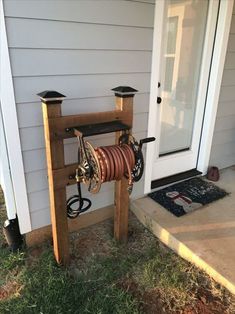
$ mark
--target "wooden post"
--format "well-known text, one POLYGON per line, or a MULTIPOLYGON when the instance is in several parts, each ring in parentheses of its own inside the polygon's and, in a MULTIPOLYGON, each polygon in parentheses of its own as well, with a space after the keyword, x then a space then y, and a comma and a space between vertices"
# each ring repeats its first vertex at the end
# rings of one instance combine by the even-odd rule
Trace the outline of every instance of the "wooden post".
POLYGON ((46 149, 48 176, 49 186, 50 206, 52 229, 54 253, 57 263, 65 265, 69 263, 69 248, 68 229, 66 207, 66 186, 56 188, 54 170, 58 170, 64 167, 64 148, 62 139, 52 140, 53 133, 53 129, 50 123, 50 119, 61 117, 61 104, 65 96, 55 91, 46 91, 38 94, 41 99, 42 103, 44 126, 46 149))
MULTIPOLYGON (((66 185, 75 183, 73 179, 70 183, 69 174, 76 170, 76 163, 65 167, 64 160, 64 151, 63 138, 71 137, 76 135, 65 131, 66 128, 78 125, 94 124, 94 118, 101 123, 118 120, 129 126, 131 131, 133 120, 133 100, 134 94, 138 91, 130 87, 122 86, 113 89, 116 97, 116 110, 102 113, 95 113, 61 117, 61 104, 65 96, 55 91, 45 91, 38 94, 42 102, 45 137, 49 187, 51 217, 52 229, 54 252, 57 263, 65 265, 69 263, 69 248, 68 229, 66 205, 66 185)), ((114 226, 114 236, 119 241, 127 242, 128 234, 128 217, 129 205, 128 180, 125 178, 115 183, 115 203, 114 226)), ((116 132, 116 143, 123 132, 116 132)))
MULTIPOLYGON (((119 181, 115 181, 115 201, 114 224, 114 236, 116 240, 122 242, 126 242, 128 238, 128 226, 129 204, 129 194, 127 189, 128 187, 128 179, 123 178, 119 181)), ((134 94, 138 91, 128 86, 121 86, 116 88, 112 89, 115 93, 116 99, 116 109, 125 112, 124 119, 123 117, 122 122, 126 124, 132 128, 133 122, 133 100, 134 94)), ((116 132, 116 145, 118 142, 118 140, 122 132, 116 132)))

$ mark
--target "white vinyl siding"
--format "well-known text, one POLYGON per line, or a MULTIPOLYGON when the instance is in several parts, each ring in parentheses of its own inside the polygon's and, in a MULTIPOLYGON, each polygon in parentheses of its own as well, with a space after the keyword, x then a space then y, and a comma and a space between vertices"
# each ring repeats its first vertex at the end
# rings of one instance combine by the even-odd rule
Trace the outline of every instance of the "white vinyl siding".
MULTIPOLYGON (((134 99, 134 133, 138 139, 146 136, 149 100, 150 76, 153 33, 154 1, 109 1, 80 1, 66 0, 62 1, 36 0, 4 0, 4 6, 8 38, 19 124, 28 195, 33 229, 50 224, 49 204, 44 137, 41 107, 37 93, 44 90, 53 89, 67 96, 62 106, 63 115, 89 112, 110 110, 114 109, 115 100, 111 88, 121 85, 128 85, 140 90, 134 99)), ((96 195, 89 195, 93 203, 93 210, 113 203, 113 183, 103 185, 101 192, 96 195)), ((65 156, 66 164, 76 162, 77 147, 76 139, 65 140, 65 156)), ((96 145, 107 145, 113 143, 113 137, 110 135, 97 137, 93 137, 90 141, 96 145)), ((133 197, 143 195, 143 180, 134 187, 133 197)), ((68 187, 68 196, 76 192, 76 186, 68 187)), ((83 189, 85 195, 89 194, 83 189)))
POLYGON ((235 8, 234 8, 231 25, 230 32, 223 76, 217 113, 216 121, 213 138, 211 151, 210 158, 210 165, 216 166, 220 168, 224 168, 235 164, 235 8))

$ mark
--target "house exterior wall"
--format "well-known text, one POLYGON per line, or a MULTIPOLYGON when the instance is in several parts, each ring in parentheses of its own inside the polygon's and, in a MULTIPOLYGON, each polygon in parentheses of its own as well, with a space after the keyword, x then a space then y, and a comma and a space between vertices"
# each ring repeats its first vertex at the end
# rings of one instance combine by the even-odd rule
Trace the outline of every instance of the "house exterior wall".
MULTIPOLYGON (((139 139, 146 136, 149 100, 150 77, 153 31, 154 7, 154 0, 132 1, 84 1, 12 0, 5 0, 4 4, 6 24, 13 78, 20 134, 32 228, 35 229, 50 224, 49 200, 43 127, 41 107, 37 93, 50 88, 68 96, 62 106, 63 115, 89 112, 113 110, 115 99, 110 89, 120 85, 128 85, 140 90, 134 99, 134 135, 139 139)), ((93 210, 113 203, 113 183, 103 185, 100 193, 91 197, 93 210)), ((65 160, 67 164, 76 162, 77 154, 77 148, 76 139, 65 140, 65 160)), ((91 138, 91 142, 95 145, 107 145, 113 143, 112 135, 91 138)), ((143 195, 143 180, 135 185, 132 197, 137 197, 143 195)), ((68 187, 68 196, 76 193, 75 186, 68 187)), ((84 196, 88 192, 84 188, 84 196)))
POLYGON ((210 157, 210 165, 217 166, 220 168, 228 167, 235 164, 235 8, 234 6, 231 25, 226 57, 221 87, 217 113, 215 126, 210 157))
MULTIPOLYGON (((30 211, 32 227, 34 229, 50 224, 49 201, 44 138, 41 105, 36 94, 47 89, 53 89, 67 96, 62 106, 63 115, 98 111, 113 110, 115 99, 110 89, 119 85, 128 85, 140 90, 134 99, 134 135, 139 139, 146 136, 148 114, 154 14, 154 0, 117 0, 113 1, 107 0, 74 1, 70 0, 57 1, 39 0, 4 0, 5 18, 14 85, 19 127, 30 211)), ((224 71, 210 160, 210 164, 222 168, 235 164, 235 78, 235 10, 234 10, 224 71)), ((92 210, 108 205, 113 203, 113 183, 103 185, 100 193, 94 196, 89 195, 93 203, 92 210)), ((65 140, 65 159, 67 164, 76 162, 77 152, 76 139, 65 140)), ((113 143, 112 135, 91 138, 91 142, 95 145, 107 145, 113 143)), ((135 185, 132 197, 135 198, 143 195, 143 180, 135 185)), ((68 197, 77 192, 75 186, 67 189, 68 197)), ((88 195, 85 188, 83 194, 88 195)))

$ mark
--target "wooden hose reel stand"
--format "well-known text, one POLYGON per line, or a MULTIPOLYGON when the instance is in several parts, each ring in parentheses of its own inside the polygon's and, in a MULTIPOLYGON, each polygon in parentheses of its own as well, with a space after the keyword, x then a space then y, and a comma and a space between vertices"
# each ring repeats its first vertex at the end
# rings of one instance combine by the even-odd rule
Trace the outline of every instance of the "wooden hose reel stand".
POLYGON ((69 246, 67 217, 74 218, 86 210, 91 207, 91 201, 86 198, 82 198, 81 194, 80 183, 86 183, 90 192, 98 192, 100 187, 101 182, 115 180, 114 223, 114 237, 119 241, 126 242, 128 237, 128 225, 129 193, 132 187, 132 182, 138 181, 142 177, 144 163, 141 149, 143 144, 155 140, 155 138, 150 138, 144 139, 137 143, 131 134, 133 119, 133 98, 137 90, 126 86, 121 86, 113 89, 116 97, 116 109, 112 111, 101 112, 64 116, 61 115, 61 105, 65 96, 55 91, 45 91, 38 94, 42 102, 43 115, 47 162, 50 200, 50 205, 52 229, 54 253, 57 263, 65 265, 69 263, 69 246), (79 141, 79 157, 78 163, 65 165, 63 140, 77 136, 79 141), (89 136, 108 133, 116 132, 116 145, 97 148, 93 148, 84 138, 89 136), (78 183, 78 194, 66 201, 66 186, 78 183), (75 203, 78 203, 78 207, 74 208, 75 203))

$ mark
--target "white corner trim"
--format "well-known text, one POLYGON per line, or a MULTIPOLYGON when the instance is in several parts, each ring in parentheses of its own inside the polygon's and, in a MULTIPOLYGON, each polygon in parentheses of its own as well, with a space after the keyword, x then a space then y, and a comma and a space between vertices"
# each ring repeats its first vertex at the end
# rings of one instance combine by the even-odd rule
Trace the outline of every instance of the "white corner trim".
POLYGON ((9 164, 8 155, 6 144, 5 135, 2 117, 1 108, 1 103, 0 106, 0 183, 4 193, 5 204, 7 213, 7 218, 11 220, 16 218, 16 206, 15 202, 14 195, 12 180, 10 172, 10 168, 9 164))
POLYGON ((207 171, 209 165, 210 155, 213 137, 218 105, 223 72, 227 48, 233 9, 234 0, 227 0, 225 1, 220 1, 220 7, 215 40, 214 49, 212 60, 210 77, 207 95, 207 99, 204 120, 201 141, 199 154, 198 161, 198 165, 197 169, 205 174, 207 171))
POLYGON ((15 100, 9 53, 8 46, 5 22, 4 15, 3 0, 0 0, 0 95, 2 112, 3 122, 5 128, 5 132, 8 155, 13 187, 17 211, 17 214, 19 221, 20 230, 22 234, 32 231, 28 202, 24 169, 21 147, 18 124, 15 100))

